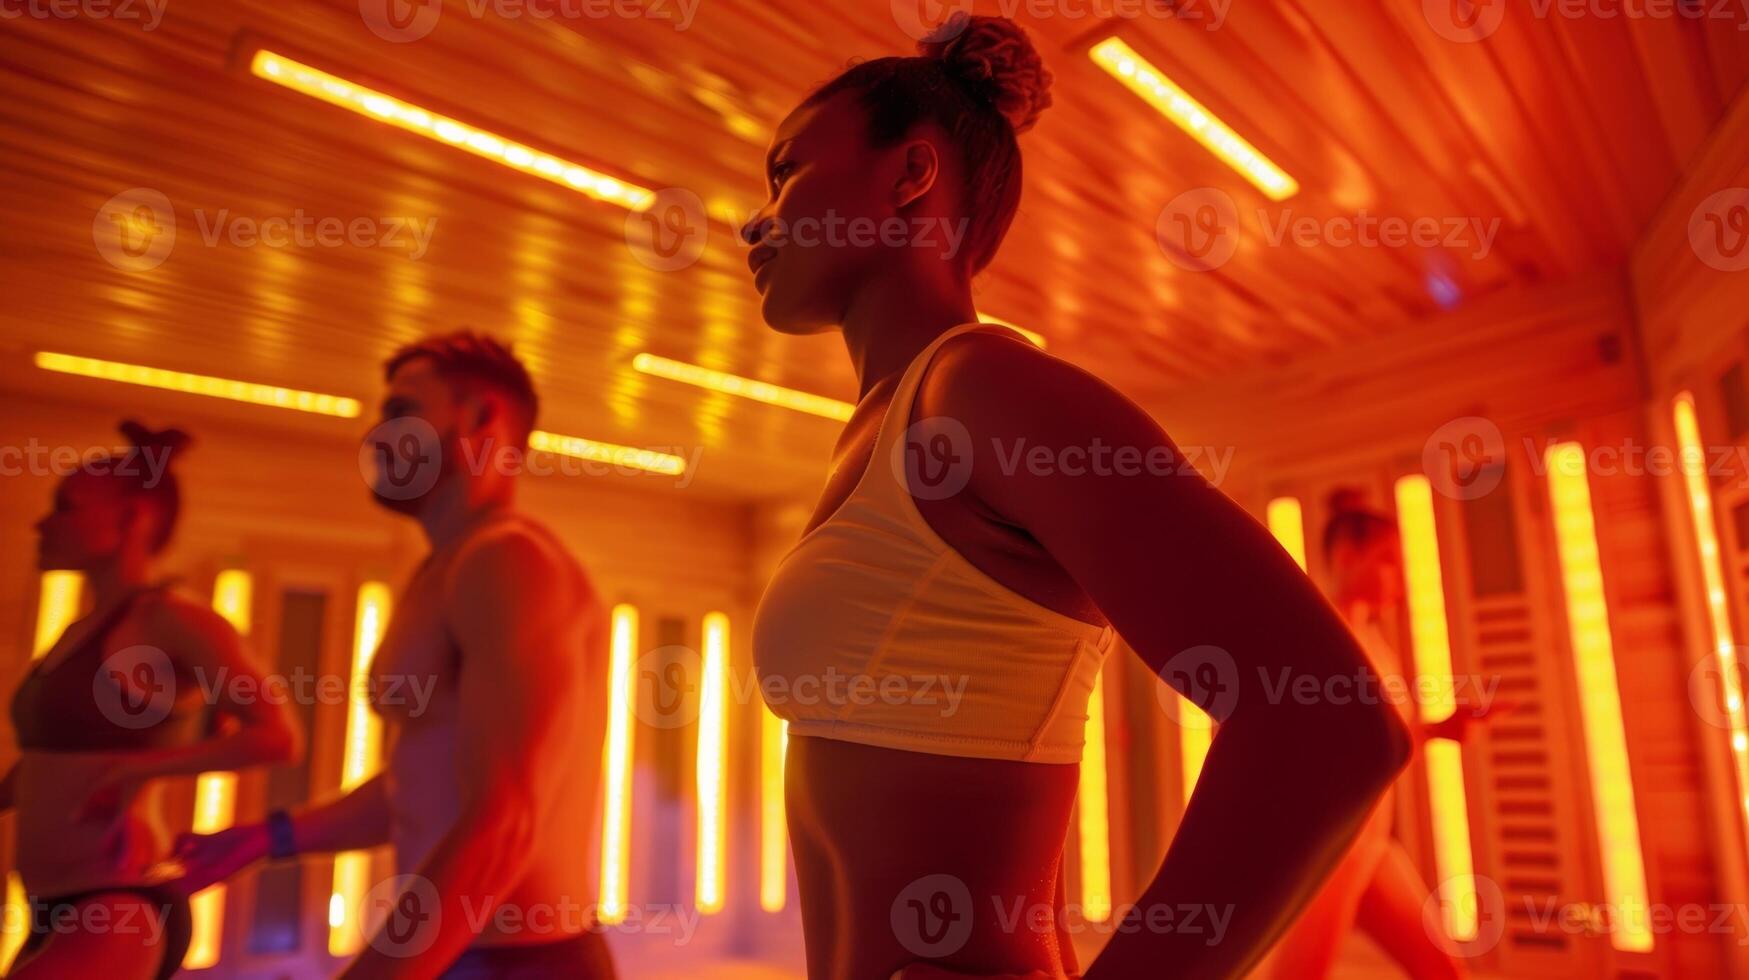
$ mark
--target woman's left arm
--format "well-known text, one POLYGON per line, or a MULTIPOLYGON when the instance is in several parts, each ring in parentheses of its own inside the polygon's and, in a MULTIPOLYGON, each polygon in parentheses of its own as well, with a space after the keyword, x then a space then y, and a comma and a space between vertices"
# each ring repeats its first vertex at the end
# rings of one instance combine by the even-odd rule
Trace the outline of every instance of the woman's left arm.
POLYGON ((1203 772, 1158 873, 1085 976, 1092 979, 1166 975, 1188 978, 1241 976, 1283 931, 1353 840, 1377 799, 1408 760, 1410 734, 1390 706, 1335 692, 1376 689, 1377 675, 1341 617, 1262 525, 1219 491, 1145 412, 1097 378, 1016 341, 970 334, 944 344, 924 383, 921 416, 948 416, 968 453, 965 490, 981 508, 1031 535, 1084 590, 1138 655, 1184 696, 1217 706, 1218 726, 1203 772), (1167 924, 1197 922, 1195 931, 1167 924), (1199 661, 1187 671, 1184 654, 1199 661))
POLYGON ((285 697, 272 697, 263 676, 246 654, 239 634, 221 615, 198 605, 160 597, 143 610, 145 632, 151 644, 169 653, 174 662, 194 675, 220 722, 219 733, 188 745, 117 754, 113 777, 115 781, 137 782, 160 777, 194 774, 292 762, 303 755, 303 732, 285 697))

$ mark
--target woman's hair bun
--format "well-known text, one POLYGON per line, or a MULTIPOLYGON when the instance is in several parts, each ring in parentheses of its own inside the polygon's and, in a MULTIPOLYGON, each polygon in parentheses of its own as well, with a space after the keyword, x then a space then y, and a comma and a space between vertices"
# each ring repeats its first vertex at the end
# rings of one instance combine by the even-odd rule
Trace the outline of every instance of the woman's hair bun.
POLYGON ((1356 487, 1340 487, 1329 494, 1326 502, 1328 510, 1332 515, 1347 513, 1365 513, 1370 511, 1363 492, 1356 487))
POLYGON ((121 433, 128 438, 134 447, 143 451, 166 453, 171 460, 178 458, 188 445, 192 443, 192 437, 184 431, 174 427, 161 430, 153 430, 133 419, 126 419, 119 426, 121 433))
POLYGON ((991 104, 1008 120, 1016 134, 1033 127, 1041 111, 1053 103, 1050 92, 1052 77, 1024 29, 1005 17, 973 16, 960 9, 919 42, 919 54, 941 61, 948 74, 979 98, 991 104))

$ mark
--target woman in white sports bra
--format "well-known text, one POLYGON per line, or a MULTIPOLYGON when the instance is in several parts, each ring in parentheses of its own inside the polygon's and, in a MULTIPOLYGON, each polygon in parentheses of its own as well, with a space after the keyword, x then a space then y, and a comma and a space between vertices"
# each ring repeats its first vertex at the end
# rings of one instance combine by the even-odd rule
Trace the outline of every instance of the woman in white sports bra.
POLYGON ((1271 699, 1266 682, 1287 670, 1322 682, 1371 670, 1339 616, 1259 523, 1185 466, 1173 443, 1145 412, 1094 376, 1042 352, 1008 330, 977 323, 969 282, 992 258, 1018 206, 1022 171, 1016 138, 1049 102, 1050 77, 1023 31, 1005 19, 958 15, 920 46, 920 55, 860 62, 813 93, 777 128, 767 157, 770 199, 743 228, 766 323, 786 335, 840 330, 862 388, 813 521, 770 580, 754 625, 755 660, 766 702, 790 723, 787 804, 811 977, 822 980, 955 975, 1080 976, 1065 922, 1061 856, 1074 797, 1089 693, 1115 636, 1222 718, 1199 785, 1159 872, 1085 977, 1234 977, 1254 964, 1341 855, 1409 753, 1404 725, 1386 706, 1271 699), (1220 646, 1224 691, 1190 689, 1196 672, 1167 668, 1182 650, 1220 646), (1160 927, 1188 905, 1226 919, 1222 934, 1160 927))
MULTIPOLYGON (((1393 834, 1394 793, 1388 793, 1377 803, 1361 834, 1271 955, 1270 980, 1321 980, 1329 976, 1341 945, 1350 929, 1358 925, 1414 980, 1462 980, 1469 972, 1451 953, 1456 944, 1436 940, 1422 914, 1430 892, 1410 854, 1393 834)), ((1322 544, 1332 577, 1333 598, 1382 677, 1392 681, 1409 677, 1404 661, 1385 634, 1382 615, 1401 606, 1404 590, 1400 539, 1393 519, 1368 508, 1358 490, 1344 488, 1331 494, 1322 544)), ((1497 701, 1465 706, 1440 722, 1420 726, 1408 698, 1398 695, 1391 703, 1416 735, 1417 744, 1431 738, 1464 739, 1473 725, 1510 709, 1497 701)), ((1392 686, 1400 694, 1414 689, 1404 684, 1392 686)))

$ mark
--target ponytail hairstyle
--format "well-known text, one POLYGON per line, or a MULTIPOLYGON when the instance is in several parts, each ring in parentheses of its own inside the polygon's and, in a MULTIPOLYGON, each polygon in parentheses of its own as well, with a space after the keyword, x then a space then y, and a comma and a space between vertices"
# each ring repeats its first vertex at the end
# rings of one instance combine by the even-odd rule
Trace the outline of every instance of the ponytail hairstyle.
POLYGON ((1346 544, 1356 547, 1364 547, 1382 536, 1395 533, 1398 527, 1393 519, 1367 506, 1363 493, 1358 488, 1342 487, 1332 492, 1327 499, 1327 509, 1330 515, 1325 525, 1323 541, 1324 553, 1328 559, 1339 545, 1346 544))
POLYGON ((965 176, 964 198, 967 212, 966 254, 973 274, 988 266, 1014 217, 1021 196, 1022 166, 1016 135, 1031 128, 1052 100, 1049 89, 1053 78, 1022 28, 1004 17, 971 16, 960 10, 918 44, 918 55, 884 57, 855 64, 811 94, 802 105, 816 105, 841 92, 854 92, 866 113, 870 140, 877 147, 893 145, 924 120, 939 124, 959 153, 965 176))
POLYGON ((142 503, 156 513, 158 522, 155 533, 149 544, 149 553, 156 554, 164 549, 172 538, 180 513, 181 498, 174 467, 193 440, 185 431, 175 428, 152 430, 134 419, 123 420, 119 428, 132 444, 126 452, 110 457, 106 475, 113 480, 124 501, 142 503))

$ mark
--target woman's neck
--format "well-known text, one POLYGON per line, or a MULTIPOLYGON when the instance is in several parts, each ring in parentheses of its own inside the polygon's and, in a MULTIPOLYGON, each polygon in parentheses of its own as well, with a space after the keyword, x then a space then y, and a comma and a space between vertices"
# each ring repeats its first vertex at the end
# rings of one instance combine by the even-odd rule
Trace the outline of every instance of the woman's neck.
POLYGON ((143 556, 120 556, 98 567, 87 570, 85 577, 91 591, 95 608, 106 608, 147 583, 149 575, 149 565, 143 556))
POLYGON ((859 401, 883 380, 905 369, 922 349, 948 328, 977 319, 968 283, 945 275, 919 276, 914 268, 899 267, 865 281, 859 286, 845 312, 842 328, 845 344, 858 378, 859 401))

